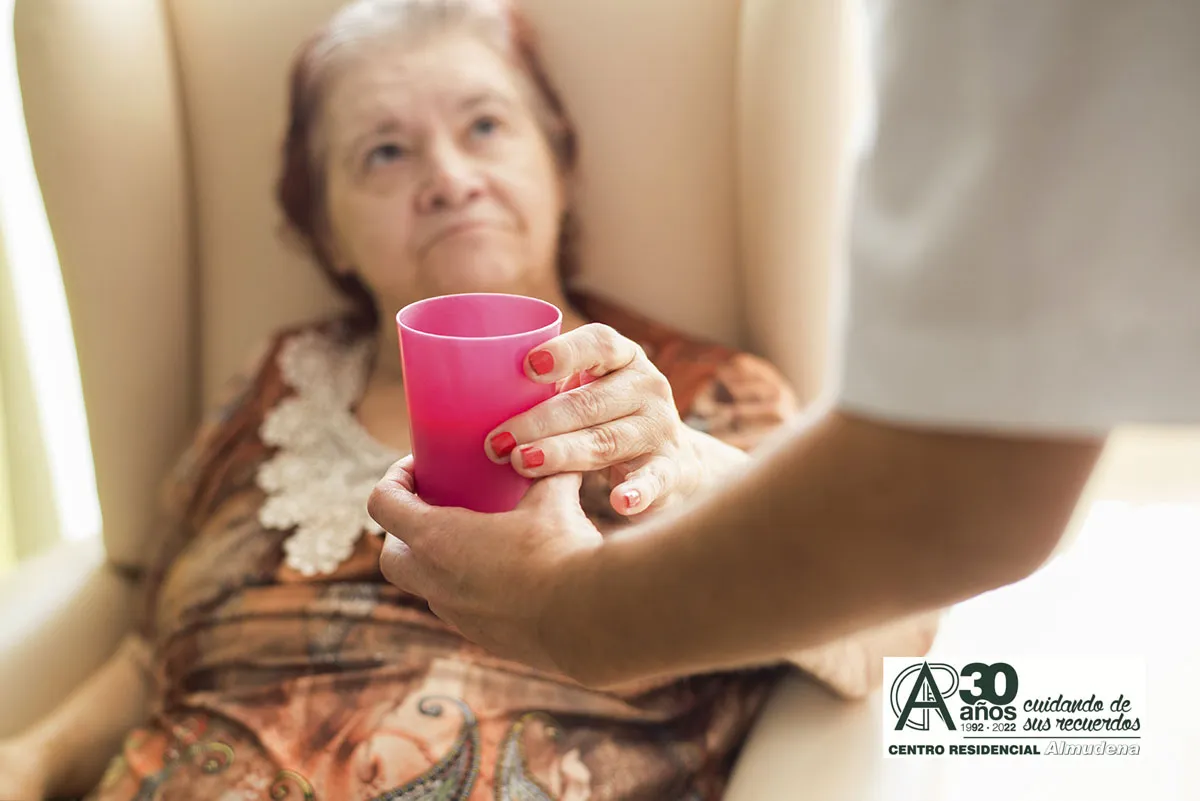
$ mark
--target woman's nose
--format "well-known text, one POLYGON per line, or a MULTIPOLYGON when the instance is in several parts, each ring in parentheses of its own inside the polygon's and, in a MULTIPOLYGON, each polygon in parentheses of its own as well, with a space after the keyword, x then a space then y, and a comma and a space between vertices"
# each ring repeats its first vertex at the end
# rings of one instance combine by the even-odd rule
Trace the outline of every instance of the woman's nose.
POLYGON ((441 147, 430 153, 427 176, 417 197, 418 211, 425 213, 437 212, 457 208, 467 204, 483 193, 483 180, 478 168, 469 157, 453 148, 441 147))

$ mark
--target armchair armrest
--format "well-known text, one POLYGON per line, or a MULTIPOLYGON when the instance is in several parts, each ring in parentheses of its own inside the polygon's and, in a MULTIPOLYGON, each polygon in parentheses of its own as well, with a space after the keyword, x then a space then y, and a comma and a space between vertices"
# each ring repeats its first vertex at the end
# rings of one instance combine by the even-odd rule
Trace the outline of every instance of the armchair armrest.
POLYGON ((113 653, 129 624, 133 594, 131 584, 106 566, 102 542, 66 543, 19 566, 12 573, 0 577, 0 738, 21 731, 53 708, 113 653))

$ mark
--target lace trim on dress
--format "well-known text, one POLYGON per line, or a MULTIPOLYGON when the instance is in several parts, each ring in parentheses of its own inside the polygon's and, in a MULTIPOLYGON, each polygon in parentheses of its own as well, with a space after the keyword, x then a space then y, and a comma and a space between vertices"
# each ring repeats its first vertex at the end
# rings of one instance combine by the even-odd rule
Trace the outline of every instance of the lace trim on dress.
POLYGON ((372 344, 369 340, 345 346, 316 331, 305 331, 287 340, 276 357, 284 380, 296 393, 267 412, 259 430, 262 441, 279 449, 257 472, 257 485, 269 496, 257 514, 261 526, 281 530, 295 529, 284 543, 287 566, 308 577, 333 573, 352 553, 363 531, 378 535, 384 532, 367 513, 366 502, 377 481, 400 456, 373 439, 357 420, 351 410, 363 391, 370 363, 372 344))

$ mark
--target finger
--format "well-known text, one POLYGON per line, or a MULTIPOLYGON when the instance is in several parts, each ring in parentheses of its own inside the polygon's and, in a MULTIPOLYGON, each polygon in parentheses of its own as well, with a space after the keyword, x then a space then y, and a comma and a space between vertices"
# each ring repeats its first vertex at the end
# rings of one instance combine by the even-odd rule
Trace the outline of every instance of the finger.
POLYGON ((512 466, 519 474, 531 478, 539 478, 565 472, 586 472, 599 470, 656 452, 665 444, 668 432, 652 418, 641 415, 632 415, 608 423, 535 441, 518 449, 511 458, 512 466))
POLYGON ((411 453, 389 466, 383 480, 397 482, 410 492, 415 493, 415 481, 414 458, 411 453))
POLYGON ((560 382, 559 392, 565 392, 577 389, 586 383, 590 383, 590 377, 585 383, 586 374, 580 373, 575 373, 560 382))
POLYGON ((573 390, 590 383, 596 380, 586 373, 577 373, 556 383, 556 393, 561 393, 573 390))
POLYGON ((472 643, 477 641, 469 637, 452 621, 450 611, 435 602, 426 602, 431 613, 436 617, 454 634, 465 639, 471 639, 472 643))
POLYGON ((368 499, 367 512, 387 533, 403 533, 410 542, 417 542, 424 532, 421 521, 431 508, 415 494, 415 480, 412 470, 412 457, 410 456, 393 464, 382 479, 377 483, 368 499))
POLYGON ((579 473, 562 473, 535 482, 526 493, 517 507, 518 510, 542 512, 550 510, 580 510, 579 495, 583 476, 579 473))
POLYGON ((610 495, 610 502, 614 510, 619 514, 632 515, 644 512, 655 504, 666 499, 678 483, 680 472, 677 465, 671 460, 665 457, 655 457, 642 467, 629 473, 622 482, 613 488, 610 495))
POLYGON ((429 585, 425 574, 412 551, 406 543, 396 537, 389 534, 385 539, 379 562, 381 572, 386 580, 400 590, 419 597, 426 597, 425 591, 429 585))
POLYGON ((498 463, 508 462, 515 447, 552 437, 589 428, 633 415, 644 410, 646 406, 646 393, 638 391, 638 383, 645 379, 641 374, 623 372, 607 376, 586 386, 560 393, 503 423, 490 433, 486 441, 486 451, 490 459, 498 463))
POLYGON ((579 373, 587 373, 594 378, 601 377, 630 364, 644 354, 636 342, 622 336, 609 326, 593 323, 581 327, 561 335, 541 345, 528 355, 525 362, 527 375, 533 380, 542 383, 554 383, 579 373))

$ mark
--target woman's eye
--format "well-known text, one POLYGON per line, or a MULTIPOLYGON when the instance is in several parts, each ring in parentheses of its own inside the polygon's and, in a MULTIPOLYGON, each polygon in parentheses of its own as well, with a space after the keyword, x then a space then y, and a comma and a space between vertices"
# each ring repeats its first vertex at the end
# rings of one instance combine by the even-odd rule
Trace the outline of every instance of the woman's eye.
POLYGON ((483 137, 491 136, 500 126, 499 120, 493 116, 485 116, 478 119, 472 124, 471 131, 473 135, 483 137))
POLYGON ((398 160, 404 157, 408 152, 401 146, 394 143, 390 143, 376 146, 368 153, 365 163, 368 168, 384 165, 398 160))

